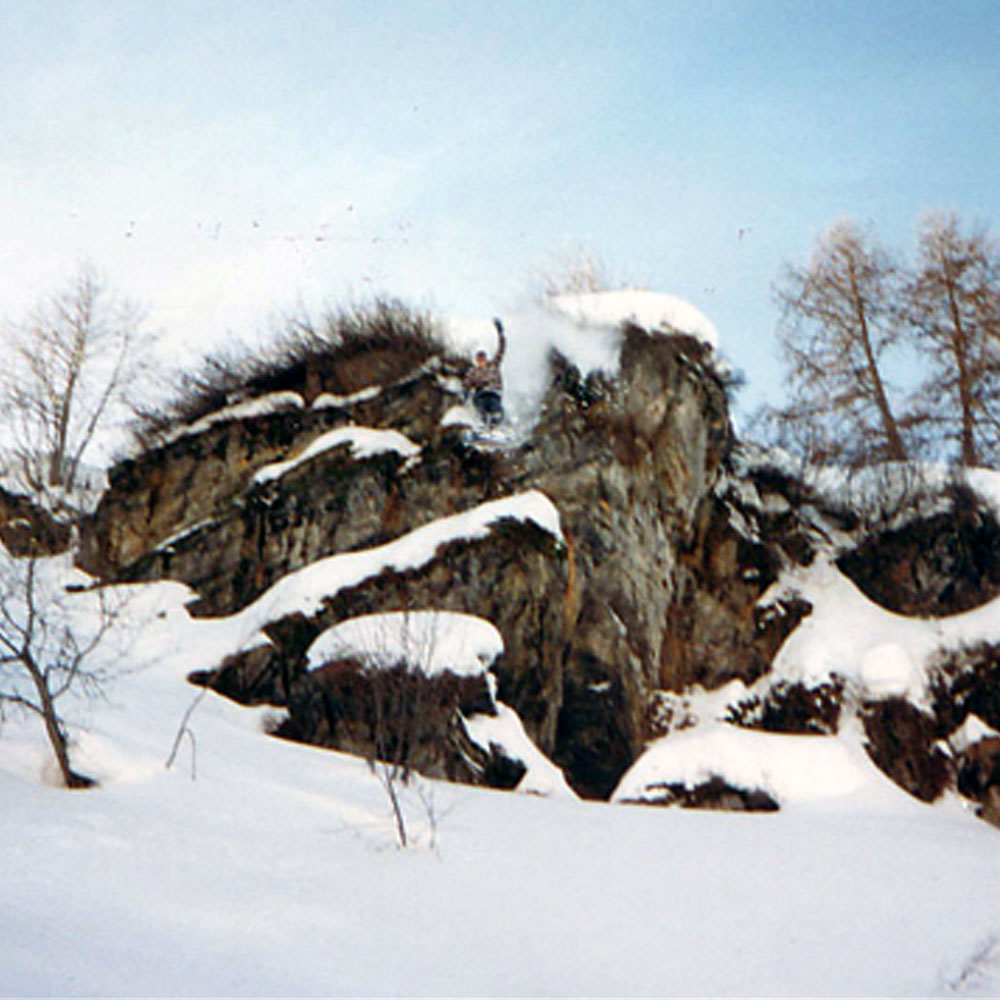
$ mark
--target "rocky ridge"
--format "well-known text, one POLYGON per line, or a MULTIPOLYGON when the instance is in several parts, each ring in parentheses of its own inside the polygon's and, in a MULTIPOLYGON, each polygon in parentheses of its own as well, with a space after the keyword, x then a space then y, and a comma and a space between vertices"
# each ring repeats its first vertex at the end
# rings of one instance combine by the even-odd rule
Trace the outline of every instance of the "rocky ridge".
MULTIPOLYGON (((497 627, 504 644, 487 677, 435 681, 429 694, 404 670, 393 690, 426 707, 410 751, 413 766, 427 774, 506 787, 516 786, 525 770, 509 749, 468 739, 467 720, 513 709, 535 745, 557 765, 578 795, 607 799, 650 741, 691 725, 690 692, 733 689, 725 710, 726 724, 774 733, 834 733, 849 715, 863 720, 871 756, 893 779, 920 798, 931 799, 956 783, 980 803, 992 801, 997 768, 986 736, 957 752, 947 739, 973 715, 1000 731, 991 708, 929 711, 902 698, 856 699, 836 671, 817 684, 796 683, 771 672, 777 652, 812 609, 808 599, 780 582, 789 569, 808 566, 822 553, 840 553, 842 569, 878 600, 878 556, 861 557, 865 544, 892 555, 893 601, 908 587, 900 567, 914 552, 894 534, 878 549, 879 535, 853 511, 830 501, 769 460, 739 445, 730 426, 725 385, 710 347, 696 337, 624 323, 617 373, 586 372, 557 351, 550 358, 548 386, 533 424, 504 448, 483 446, 460 419, 463 360, 444 350, 396 359, 351 357, 350 381, 326 382, 309 372, 281 390, 213 412, 115 468, 97 512, 82 527, 79 560, 83 568, 107 580, 178 579, 193 587, 195 615, 235 615, 257 606, 278 584, 331 557, 372 553, 491 502, 538 492, 558 511, 558 532, 527 519, 502 516, 483 534, 447 538, 421 562, 383 566, 324 595, 312 608, 279 613, 262 623, 267 641, 240 650, 196 679, 246 703, 269 703, 288 710, 279 734, 372 756, 379 739, 372 707, 381 696, 365 663, 348 657, 311 670, 307 651, 319 635, 336 623, 379 612, 428 609, 477 615, 497 627)), ((772 808, 766 790, 734 787, 715 777, 700 786, 665 785, 658 801, 706 807, 772 808)), ((916 608, 926 611, 929 590, 945 601, 943 578, 960 564, 968 569, 958 589, 965 607, 993 581, 987 563, 941 557, 933 574, 913 573, 916 608)), ((952 665, 940 684, 981 689, 993 666, 952 665)), ((995 520, 966 511, 962 539, 993 539, 995 520)))

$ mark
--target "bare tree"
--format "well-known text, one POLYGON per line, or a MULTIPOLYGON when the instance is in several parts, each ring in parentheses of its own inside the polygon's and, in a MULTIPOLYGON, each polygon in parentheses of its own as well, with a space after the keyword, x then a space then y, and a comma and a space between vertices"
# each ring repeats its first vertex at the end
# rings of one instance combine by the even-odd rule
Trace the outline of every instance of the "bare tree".
POLYGON ((984 226, 964 235, 956 215, 937 212, 925 215, 919 237, 917 269, 905 286, 902 313, 929 371, 913 405, 916 424, 932 428, 932 437, 956 441, 962 465, 976 466, 987 457, 995 462, 1000 455, 1000 253, 996 242, 984 226))
POLYGON ((412 841, 406 800, 415 794, 427 822, 432 847, 436 838, 437 818, 431 791, 420 779, 418 770, 432 764, 443 740, 448 739, 460 708, 462 681, 452 671, 435 669, 439 612, 406 610, 368 615, 343 623, 323 649, 326 707, 332 732, 338 732, 345 748, 364 756, 391 805, 398 846, 407 847, 412 841))
POLYGON ((144 314, 136 304, 113 295, 92 266, 84 263, 69 285, 43 298, 22 322, 6 324, 4 339, 7 348, 0 378, 0 404, 14 442, 15 459, 29 486, 37 492, 71 491, 76 483, 81 463, 99 430, 134 385, 144 360, 141 348, 144 337, 139 328, 144 314))
MULTIPOLYGON (((399 847, 406 847, 409 842, 408 826, 401 798, 402 788, 411 784, 421 749, 438 734, 437 729, 441 724, 439 703, 448 703, 446 690, 453 679, 450 674, 433 676, 431 670, 437 642, 437 616, 432 613, 417 614, 407 609, 401 613, 401 627, 390 631, 386 623, 379 629, 374 646, 362 660, 371 700, 372 724, 372 752, 367 762, 384 790, 392 808, 399 847)), ((431 832, 432 846, 436 835, 436 815, 432 798, 418 781, 415 786, 431 832)))
POLYGON ((879 459, 906 460, 907 450, 883 370, 885 353, 900 338, 895 305, 899 270, 888 253, 854 223, 848 220, 835 223, 818 241, 807 267, 788 266, 774 293, 783 313, 778 332, 787 365, 786 379, 792 399, 786 407, 768 409, 767 417, 781 443, 806 436, 798 443, 808 448, 809 460, 843 460, 855 465, 879 459))
POLYGON ((615 287, 605 262, 582 249, 575 253, 554 257, 550 264, 537 269, 529 278, 531 299, 543 303, 559 295, 592 293, 605 291, 615 287))
POLYGON ((103 590, 69 593, 54 562, 30 556, 15 560, 0 550, 0 721, 10 709, 22 710, 40 718, 63 780, 67 788, 86 788, 95 782, 73 770, 70 759, 70 742, 59 703, 74 693, 92 697, 99 694, 112 674, 103 645, 116 615, 103 590))

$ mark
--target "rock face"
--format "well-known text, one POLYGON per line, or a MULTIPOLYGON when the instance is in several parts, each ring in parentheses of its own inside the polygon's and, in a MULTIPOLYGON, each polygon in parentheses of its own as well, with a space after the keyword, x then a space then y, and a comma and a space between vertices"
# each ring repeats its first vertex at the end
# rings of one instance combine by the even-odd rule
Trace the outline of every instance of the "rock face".
POLYGON ((931 616, 956 614, 980 605, 1000 593, 1000 525, 992 514, 966 486, 954 485, 948 489, 946 510, 925 517, 913 518, 903 525, 875 533, 838 560, 838 566, 872 600, 890 610, 901 614, 931 616))
MULTIPOLYGON (((440 608, 479 614, 499 627, 506 649, 494 668, 501 700, 516 710, 535 743, 564 769, 573 787, 585 796, 606 797, 644 744, 650 692, 718 675, 708 651, 697 665, 677 654, 673 636, 681 607, 690 607, 695 576, 710 562, 716 575, 744 573, 736 556, 720 562, 703 551, 718 502, 714 492, 733 444, 723 383, 712 367, 710 349, 692 337, 655 335, 627 325, 616 378, 582 373, 561 355, 552 356, 550 384, 533 429, 517 443, 501 450, 480 448, 441 417, 458 402, 461 366, 443 355, 423 359, 407 373, 344 397, 295 397, 287 385, 273 405, 236 419, 214 418, 112 470, 109 490, 83 532, 80 563, 105 578, 138 580, 168 577, 189 583, 199 595, 193 607, 199 615, 233 614, 289 574, 329 554, 370 550, 419 527, 493 499, 535 488, 558 508, 563 545, 529 523, 515 522, 483 539, 452 542, 421 568, 384 572, 329 596, 318 615, 269 624, 272 649, 223 664, 214 681, 233 696, 288 705, 310 701, 303 689, 319 682, 304 671, 303 650, 322 627, 355 615, 398 608, 440 608), (416 455, 391 450, 359 454, 347 444, 323 452, 274 478, 260 477, 263 467, 293 458, 325 432, 351 426, 399 431, 414 444, 416 455)), ((751 607, 773 574, 773 566, 728 602, 729 623, 715 629, 753 652, 727 670, 758 672, 775 640, 753 620, 751 607)), ((354 369, 352 388, 364 380, 354 369)))
POLYGON ((636 804, 666 806, 680 806, 687 808, 732 811, 773 812, 779 809, 778 803, 765 791, 758 789, 748 790, 731 786, 717 776, 691 788, 681 783, 664 783, 650 787, 642 800, 622 799, 625 804, 636 804))
MULTIPOLYGON (((79 561, 89 572, 114 580, 177 579, 193 587, 192 613, 205 616, 252 615, 267 640, 240 649, 194 679, 240 701, 284 706, 288 714, 278 734, 373 757, 405 751, 403 764, 429 775, 508 788, 518 784, 527 767, 498 744, 476 744, 462 720, 514 710, 534 744, 561 769, 575 792, 606 799, 650 740, 697 723, 689 694, 739 684, 715 721, 775 733, 830 737, 856 717, 872 760, 900 786, 927 802, 954 786, 1000 823, 1000 715, 995 648, 969 652, 940 665, 930 706, 891 696, 865 700, 837 673, 807 682, 770 675, 776 652, 813 608, 795 589, 771 588, 785 573, 830 558, 874 601, 903 613, 944 614, 968 608, 996 594, 1000 527, 973 496, 953 490, 949 508, 877 529, 733 440, 724 385, 708 347, 690 336, 655 334, 625 323, 616 375, 581 372, 565 355, 551 354, 548 385, 531 426, 501 448, 478 440, 460 420, 462 361, 426 344, 394 354, 392 337, 343 357, 318 380, 307 368, 278 372, 265 394, 207 414, 111 472, 109 490, 81 530, 79 561), (310 646, 328 627, 372 613, 426 609, 476 615, 499 629, 504 650, 489 667, 495 683, 448 674, 421 679, 420 662, 402 662, 380 679, 350 656, 310 667, 310 646), (339 576, 303 607, 274 603, 273 594, 317 566, 351 557, 364 561, 365 571, 339 576), (422 706, 417 723, 409 710, 404 733, 385 734, 378 709, 387 675, 396 705, 422 706), (508 500, 539 495, 558 515, 558 527, 509 513, 508 500), (437 534, 443 525, 487 509, 504 510, 483 530, 437 534), (986 729, 975 739, 954 736, 971 719, 986 729)), ((650 801, 701 808, 772 809, 776 801, 719 779, 691 786, 666 781, 650 801)))
POLYGON ((787 565, 809 565, 822 538, 816 509, 822 502, 795 480, 770 466, 753 464, 739 449, 730 451, 717 487, 700 503, 691 532, 679 547, 674 595, 668 608, 668 627, 661 655, 661 688, 676 691, 694 683, 710 689, 735 679, 751 683, 768 671, 774 655, 786 637, 811 610, 807 602, 785 599, 762 604, 761 598, 787 565))
POLYGON ((525 766, 493 746, 487 752, 470 739, 461 719, 478 715, 496 715, 495 703, 484 677, 459 677, 447 671, 427 678, 412 674, 403 664, 391 669, 370 670, 355 660, 334 660, 313 673, 311 683, 296 685, 289 703, 290 715, 275 731, 276 736, 334 747, 371 760, 379 759, 398 768, 401 779, 409 769, 451 780, 507 789, 514 788, 525 774, 525 766))
POLYGON ((67 520, 61 520, 26 496, 0 487, 0 541, 15 556, 37 556, 57 554, 66 551, 70 546, 72 535, 71 527, 67 520))
POLYGON ((979 815, 1000 827, 1000 646, 983 643, 943 658, 938 665, 932 690, 931 711, 935 734, 951 752, 951 763, 957 789, 960 793, 979 805, 979 815))

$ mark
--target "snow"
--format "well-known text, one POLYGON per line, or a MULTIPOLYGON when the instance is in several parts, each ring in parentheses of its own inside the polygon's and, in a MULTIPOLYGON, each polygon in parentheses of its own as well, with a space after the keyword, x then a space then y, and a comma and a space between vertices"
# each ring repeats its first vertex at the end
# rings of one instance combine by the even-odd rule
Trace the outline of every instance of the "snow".
MULTIPOLYGON (((810 467, 805 470, 805 481, 820 494, 835 502, 863 512, 880 512, 888 515, 886 527, 895 527, 917 516, 927 517, 949 508, 948 487, 952 485, 967 485, 986 501, 996 516, 1000 517, 1000 471, 982 468, 957 468, 940 463, 914 462, 885 462, 855 470, 837 466, 810 467)), ((780 457, 775 455, 776 465, 780 457)))
POLYGON ((343 621, 322 632, 310 646, 307 655, 309 669, 315 669, 336 658, 355 656, 364 658, 368 665, 392 667, 402 662, 430 677, 447 671, 459 676, 481 676, 503 651, 503 640, 494 625, 478 616, 444 611, 401 611, 366 615, 343 621))
POLYGON ((712 348, 718 347, 718 334, 715 326, 703 313, 690 303, 673 295, 633 288, 554 296, 548 300, 551 308, 581 325, 599 327, 617 327, 626 322, 631 322, 651 332, 682 333, 698 338, 712 348))
POLYGON ((948 739, 948 744, 952 752, 958 754, 963 753, 971 747, 985 739, 993 739, 1000 738, 1000 733, 988 725, 978 715, 970 714, 965 721, 948 739))
POLYGON ((351 425, 334 429, 319 436, 300 452, 288 460, 269 464, 258 470, 253 479, 255 483, 262 484, 278 479, 294 469, 333 449, 347 445, 353 458, 361 460, 384 452, 396 452, 408 459, 420 454, 420 447, 399 431, 368 428, 351 425))
POLYGON ((656 785, 677 783, 691 789, 717 776, 733 787, 749 791, 766 790, 781 806, 860 793, 873 797, 906 798, 906 794, 877 771, 858 741, 835 737, 799 736, 761 732, 716 722, 686 729, 652 743, 623 777, 613 795, 613 801, 638 801, 656 797, 656 785))
POLYGON ((814 604, 814 611, 791 633, 774 660, 772 677, 815 686, 836 675, 847 681, 860 696, 879 698, 895 693, 921 705, 927 697, 927 670, 939 652, 956 650, 980 641, 1000 641, 1000 601, 994 600, 965 613, 941 618, 913 618, 888 612, 868 599, 847 577, 840 573, 829 555, 818 555, 812 567, 789 571, 760 599, 763 605, 780 596, 795 594, 814 604))
POLYGON ((533 523, 562 543, 558 511, 549 499, 539 491, 532 490, 484 503, 461 513, 438 519, 378 547, 326 557, 282 578, 249 605, 231 617, 244 641, 252 641, 255 634, 267 624, 295 612, 311 614, 319 610, 324 600, 346 587, 354 586, 387 570, 403 571, 421 566, 433 560, 439 548, 449 542, 486 538, 496 523, 509 519, 533 523))
POLYGON ((161 443, 168 444, 183 437, 196 436, 221 423, 250 419, 295 409, 302 409, 305 405, 304 399, 300 394, 290 391, 281 391, 235 403, 208 414, 191 423, 174 429, 163 436, 161 443))
POLYGON ((313 400, 311 408, 316 409, 338 408, 351 406, 357 403, 372 400, 382 394, 383 386, 374 385, 347 395, 340 395, 329 393, 321 393, 313 400))
POLYGON ((496 745, 510 757, 520 761, 528 768, 515 790, 522 793, 575 799, 576 795, 568 785, 561 770, 542 754, 528 736, 517 713, 503 702, 496 702, 496 716, 476 714, 464 720, 465 728, 471 740, 488 753, 492 744, 496 745))
POLYGON ((480 418, 473 407, 462 404, 451 406, 443 415, 440 422, 440 427, 463 426, 475 426, 481 422, 480 418))
POLYGON ((994 469, 978 468, 963 469, 963 477, 966 483, 981 497, 990 505, 995 516, 1000 517, 1000 472, 994 469))
POLYGON ((919 700, 923 693, 923 678, 912 658, 902 646, 893 642, 885 642, 868 649, 862 654, 857 677, 861 686, 868 696, 876 699, 895 697, 919 700))
POLYGON ((215 518, 208 517, 200 520, 191 525, 187 526, 170 536, 155 547, 154 551, 159 552, 163 552, 172 550, 174 546, 183 541, 192 537, 207 527, 216 523, 215 518))
MULTIPOLYGON (((132 657, 101 700, 65 702, 77 768, 102 780, 97 790, 67 792, 52 786, 48 751, 36 719, 11 716, 0 734, 0 854, 0 995, 345 996, 995 995, 1000 988, 999 833, 949 802, 928 808, 884 783, 833 738, 793 738, 789 764, 781 764, 777 738, 720 729, 678 744, 677 761, 712 755, 736 775, 744 751, 757 760, 745 778, 769 781, 790 803, 775 814, 731 814, 631 807, 511 794, 425 781, 401 789, 414 849, 396 849, 389 801, 363 760, 263 735, 269 710, 243 708, 209 692, 200 697, 172 768, 164 766, 185 714, 198 696, 183 678, 233 649, 241 636, 232 619, 192 619, 183 608, 191 594, 181 584, 163 583, 113 588, 125 601, 120 626, 130 634, 132 657), (809 794, 810 769, 828 794, 809 794)), ((502 711, 498 721, 468 720, 480 739, 511 739, 512 719, 502 711)))

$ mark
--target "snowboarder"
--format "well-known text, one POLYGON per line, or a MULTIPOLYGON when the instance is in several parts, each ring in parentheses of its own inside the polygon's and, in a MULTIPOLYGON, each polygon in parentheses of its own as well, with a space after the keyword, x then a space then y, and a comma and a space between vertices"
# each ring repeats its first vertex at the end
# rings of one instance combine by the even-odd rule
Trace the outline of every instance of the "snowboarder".
POLYGON ((506 340, 502 322, 495 317, 493 322, 497 332, 499 344, 496 352, 491 359, 485 350, 477 350, 473 364, 465 375, 464 383, 467 394, 471 399, 482 422, 488 427, 493 427, 501 423, 504 418, 502 399, 503 384, 500 366, 506 349, 506 340))

